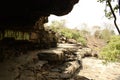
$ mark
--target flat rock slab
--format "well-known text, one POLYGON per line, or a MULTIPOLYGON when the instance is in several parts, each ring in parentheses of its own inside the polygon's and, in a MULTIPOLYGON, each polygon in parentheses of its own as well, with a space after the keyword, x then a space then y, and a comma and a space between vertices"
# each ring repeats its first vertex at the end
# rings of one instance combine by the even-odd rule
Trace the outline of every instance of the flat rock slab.
POLYGON ((58 48, 75 48, 76 49, 81 48, 81 45, 77 44, 69 44, 65 43, 67 44, 58 44, 58 48))
POLYGON ((64 61, 65 57, 63 50, 64 49, 51 49, 47 50, 43 50, 39 51, 37 55, 38 55, 39 60, 43 60, 52 61, 64 61))

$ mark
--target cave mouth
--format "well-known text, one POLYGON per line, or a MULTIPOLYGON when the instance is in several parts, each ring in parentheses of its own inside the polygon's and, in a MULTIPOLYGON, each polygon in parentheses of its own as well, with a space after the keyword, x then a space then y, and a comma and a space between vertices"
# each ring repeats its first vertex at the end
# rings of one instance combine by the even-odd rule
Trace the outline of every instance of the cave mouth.
POLYGON ((9 0, 11 1, 3 0, 5 1, 0 1, 0 11, 1 9, 0 16, 0 56, 0 61, 4 60, 5 58, 9 58, 11 54, 12 55, 16 56, 26 53, 30 50, 42 49, 46 49, 57 46, 57 37, 55 36, 55 32, 51 30, 46 30, 44 27, 44 23, 48 22, 48 17, 52 14, 59 16, 62 16, 67 14, 71 11, 73 7, 79 0, 41 0, 30 0, 32 1, 25 0, 27 1, 22 0, 18 1, 14 0, 9 0), (8 6, 5 6, 6 5, 8 6))
POLYGON ((27 5, 28 1, 20 1, 16 2, 15 0, 10 0, 12 1, 7 1, 10 3, 6 5, 10 6, 8 7, 3 5, 6 4, 6 1, 1 1, 0 6, 1 13, 0 14, 0 40, 4 39, 3 38, 7 39, 11 37, 11 38, 15 38, 15 40, 29 40, 31 37, 31 32, 33 32, 39 30, 44 30, 44 23, 47 23, 48 21, 48 16, 49 18, 50 14, 53 14, 57 16, 62 16, 68 14, 72 9, 75 4, 78 3, 79 0, 71 0, 63 1, 59 0, 55 1, 54 0, 50 1, 48 0, 40 1, 42 0, 36 1, 30 1, 27 5), (22 4, 21 8, 20 5, 21 4, 22 4), (21 38, 21 39, 19 38, 20 36, 21 38), (19 2, 20 4, 18 4, 19 2))
POLYGON ((27 52, 33 50, 31 51, 36 50, 47 49, 57 47, 57 44, 58 40, 56 36, 56 33, 54 31, 47 29, 45 29, 44 24, 48 22, 48 17, 44 16, 43 16, 41 17, 40 17, 38 21, 36 21, 34 26, 32 27, 33 28, 28 30, 24 29, 20 29, 20 30, 15 28, 9 29, 7 29, 0 31, 0 55, 3 55, 0 57, 0 61, 3 61, 7 59, 8 60, 12 57, 12 58, 15 57, 19 56, 23 54, 26 54, 27 52), (11 54, 12 56, 10 56, 11 54))

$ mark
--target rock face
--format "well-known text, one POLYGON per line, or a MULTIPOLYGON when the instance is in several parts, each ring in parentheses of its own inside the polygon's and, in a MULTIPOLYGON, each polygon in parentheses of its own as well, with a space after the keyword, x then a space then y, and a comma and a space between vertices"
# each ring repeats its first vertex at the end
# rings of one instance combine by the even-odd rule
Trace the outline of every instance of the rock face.
POLYGON ((26 36, 29 36, 27 40, 23 38, 21 38, 26 35, 24 31, 19 32, 15 31, 17 32, 14 31, 10 33, 13 33, 9 35, 9 33, 8 35, 9 31, 5 33, 2 33, 3 36, 1 37, 0 35, 0 38, 2 38, 0 41, 0 55, 3 55, 1 56, 0 57, 0 61, 6 59, 11 56, 13 55, 14 56, 21 56, 19 55, 27 53, 27 51, 32 50, 34 50, 46 49, 50 48, 57 47, 57 44, 58 40, 55 32, 51 30, 48 30, 44 28, 44 24, 47 20, 47 17, 41 17, 35 24, 35 26, 33 26, 33 30, 28 31, 30 32, 25 32, 29 34, 26 36), (22 33, 22 35, 23 36, 19 39, 16 38, 19 37, 22 33), (21 33, 19 34, 16 36, 17 33, 21 33))
POLYGON ((82 58, 86 57, 90 57, 95 55, 92 55, 92 49, 90 48, 83 48, 81 49, 77 49, 79 50, 75 53, 81 54, 81 56, 82 58))
POLYGON ((0 0, 0 11, 1 9, 0 16, 0 29, 14 29, 18 27, 19 29, 19 30, 23 28, 26 29, 24 28, 29 28, 33 26, 38 19, 43 16, 47 16, 47 18, 50 14, 54 14, 60 16, 67 14, 71 11, 73 7, 78 1, 79 0, 16 0, 18 1, 14 0, 9 0, 11 1, 6 0, 2 0, 1 2, 0 0))
POLYGON ((0 63, 0 80, 77 80, 81 79, 84 80, 84 79, 76 77, 79 71, 81 70, 82 66, 81 59, 80 55, 75 53, 77 47, 69 47, 73 45, 71 45, 67 44, 68 47, 64 47, 60 46, 58 48, 54 48, 45 50, 42 50, 34 51, 26 55, 21 56, 16 58, 16 57, 14 57, 15 59, 12 60, 12 63, 10 60, 3 63, 0 63))
POLYGON ((44 29, 44 23, 48 22, 48 17, 50 14, 54 14, 60 16, 67 14, 71 11, 73 7, 78 1, 79 0, 16 0, 9 0, 11 1, 6 0, 2 0, 1 2, 0 0, 0 40, 2 39, 2 41, 0 41, 0 51, 0 55, 2 55, 2 57, 0 57, 0 59, 6 55, 9 56, 9 50, 16 54, 17 52, 21 54, 21 50, 23 53, 23 49, 28 51, 30 48, 35 49, 55 47, 57 46, 57 38, 55 37, 55 33, 52 31, 48 31, 44 29), (21 39, 21 40, 11 39, 16 37, 19 37, 20 36, 16 34, 20 32, 21 32, 23 38, 24 34, 24 33, 28 33, 30 37, 29 38, 31 39, 27 40, 21 39), (8 37, 9 33, 8 31, 7 36, 6 35, 6 31, 8 30, 13 30, 13 31, 12 35, 8 37), (2 53, 4 53, 4 51, 8 51, 7 54, 1 54, 2 53), (6 42, 11 42, 7 44, 6 43, 6 42), (12 40, 8 39, 9 38, 12 38, 10 39, 12 40), (6 41, 3 40, 7 39, 6 41), (5 43, 5 44, 3 43, 4 41, 5 43), (13 50, 10 49, 12 48, 13 50))
MULTIPOLYGON (((12 58, 10 57, 18 57, 24 54, 26 54, 30 51, 33 50, 48 49, 52 47, 56 47, 57 45, 57 41, 49 40, 48 37, 50 36, 47 36, 47 40, 46 41, 42 41, 38 43, 39 42, 33 42, 26 40, 14 40, 14 39, 10 41, 10 39, 8 40, 7 38, 6 42, 4 37, 4 39, 0 41, 0 56, 1 54, 0 58, 0 62, 1 62, 7 59, 8 60, 12 58)), ((39 40, 46 39, 46 37, 41 39, 39 40)))
POLYGON ((62 62, 63 60, 64 62, 65 56, 64 52, 60 49, 55 50, 57 49, 51 49, 49 50, 43 50, 38 53, 38 56, 40 60, 41 60, 54 61, 52 62, 57 61, 55 62, 60 61, 62 62))
POLYGON ((47 73, 43 74, 46 76, 47 80, 57 80, 55 79, 61 80, 68 79, 68 80, 74 77, 74 76, 78 73, 76 72, 80 70, 82 66, 81 64, 81 60, 80 60, 76 57, 79 55, 74 55, 74 54, 73 50, 69 51, 71 50, 68 51, 68 49, 51 49, 53 50, 43 51, 39 52, 38 54, 39 60, 43 60, 43 59, 48 61, 48 65, 46 66, 50 66, 52 67, 46 70, 47 73), (49 56, 45 56, 45 55, 49 55, 48 54, 52 56, 47 57, 49 56), (43 56, 44 55, 44 58, 42 58, 43 56))

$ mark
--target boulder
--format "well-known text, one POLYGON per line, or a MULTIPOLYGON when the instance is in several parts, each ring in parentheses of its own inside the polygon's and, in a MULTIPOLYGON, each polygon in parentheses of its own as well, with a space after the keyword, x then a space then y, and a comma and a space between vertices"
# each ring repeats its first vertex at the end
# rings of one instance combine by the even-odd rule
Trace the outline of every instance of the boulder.
POLYGON ((76 44, 78 42, 74 39, 67 39, 67 42, 71 44, 76 44))
POLYGON ((71 62, 67 62, 63 65, 68 66, 64 68, 62 73, 61 73, 60 77, 65 79, 72 78, 80 67, 81 67, 81 63, 80 65, 78 61, 73 61, 71 62))
POLYGON ((80 54, 82 58, 92 56, 92 49, 90 48, 81 48, 83 49, 78 49, 76 52, 76 54, 80 54))

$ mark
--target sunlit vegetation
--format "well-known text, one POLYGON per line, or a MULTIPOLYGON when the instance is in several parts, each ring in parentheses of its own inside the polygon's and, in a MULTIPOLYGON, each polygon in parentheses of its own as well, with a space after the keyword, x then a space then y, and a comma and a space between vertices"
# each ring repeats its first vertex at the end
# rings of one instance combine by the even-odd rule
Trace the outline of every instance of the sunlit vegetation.
MULTIPOLYGON (((111 61, 115 62, 116 61, 120 62, 120 36, 115 35, 115 34, 112 27, 111 30, 109 25, 106 25, 104 29, 97 28, 95 32, 94 33, 95 38, 103 40, 107 43, 106 46, 102 47, 104 48, 100 50, 101 52, 99 54, 99 58, 103 59, 107 62, 111 61)), ((74 39, 79 42, 80 42, 84 45, 86 45, 87 41, 84 37, 86 37, 86 34, 88 37, 91 33, 90 32, 85 30, 69 29, 65 27, 64 22, 61 23, 56 21, 50 26, 50 28, 59 33, 62 35, 66 36, 65 37, 74 39)))
POLYGON ((7 38, 11 37, 16 39, 14 40, 29 40, 29 33, 25 32, 14 31, 10 30, 6 30, 4 33, 4 36, 3 33, 0 33, 0 40, 7 37, 7 38))
POLYGON ((49 27, 56 32, 57 32, 62 35, 63 35, 67 38, 70 39, 74 39, 78 42, 82 43, 83 46, 86 46, 87 42, 86 44, 86 40, 80 31, 76 29, 70 29, 66 27, 65 28, 64 22, 62 22, 54 21, 52 25, 49 27))
POLYGON ((107 45, 103 47, 103 50, 102 48, 100 54, 99 52, 99 56, 102 60, 103 59, 107 62, 112 62, 110 61, 117 62, 115 61, 120 62, 120 36, 115 35, 114 31, 112 31, 114 30, 109 28, 109 27, 104 28, 106 29, 97 29, 94 34, 94 35, 96 38, 104 40, 107 44, 105 44, 107 45))
POLYGON ((105 40, 106 42, 109 41, 111 36, 115 35, 114 31, 107 28, 106 28, 102 30, 100 30, 100 29, 95 31, 94 36, 97 38, 105 40))
POLYGON ((115 62, 116 61, 120 62, 120 36, 112 36, 110 39, 109 43, 104 47, 100 53, 100 58, 104 59, 108 62, 111 61, 115 62))

